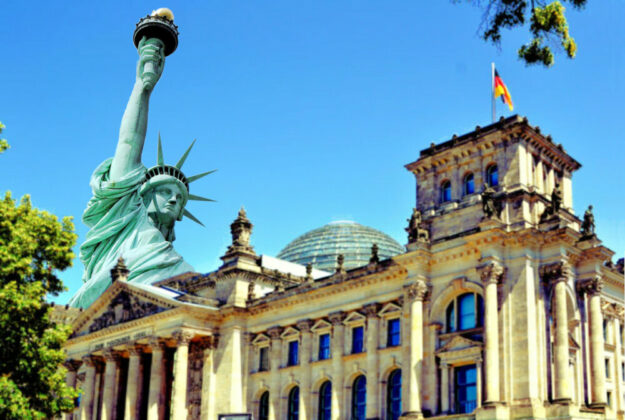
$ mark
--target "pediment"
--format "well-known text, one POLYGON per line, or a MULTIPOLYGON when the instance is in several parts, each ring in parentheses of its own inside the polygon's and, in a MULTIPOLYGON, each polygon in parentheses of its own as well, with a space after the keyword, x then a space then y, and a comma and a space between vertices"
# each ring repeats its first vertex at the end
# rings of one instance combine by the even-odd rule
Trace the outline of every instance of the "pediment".
POLYGON ((255 345, 260 346, 265 344, 269 344, 271 340, 270 339, 266 334, 262 333, 259 334, 258 333, 254 339, 253 338, 252 344, 255 345))
POLYGON ((121 281, 112 285, 80 316, 74 321, 74 337, 93 333, 110 327, 129 322, 175 308, 182 304, 171 299, 150 293, 145 286, 140 288, 121 281))
POLYGON ((378 316, 383 317, 385 317, 390 315, 401 314, 401 312, 402 308, 398 305, 394 303, 390 302, 389 302, 378 312, 378 316))
POLYGON ((312 331, 317 331, 331 329, 332 325, 331 323, 323 319, 319 319, 311 328, 312 331))
POLYGON ((460 335, 456 335, 447 343, 436 351, 437 355, 439 353, 455 351, 463 350, 471 348, 479 348, 484 345, 480 342, 469 339, 460 335))
POLYGON ((299 335, 299 330, 294 327, 291 326, 287 328, 282 332, 281 337, 283 339, 295 337, 299 335))
POLYGON ((349 314, 344 321, 344 324, 348 324, 361 323, 366 321, 366 317, 362 314, 358 312, 354 311, 349 314))

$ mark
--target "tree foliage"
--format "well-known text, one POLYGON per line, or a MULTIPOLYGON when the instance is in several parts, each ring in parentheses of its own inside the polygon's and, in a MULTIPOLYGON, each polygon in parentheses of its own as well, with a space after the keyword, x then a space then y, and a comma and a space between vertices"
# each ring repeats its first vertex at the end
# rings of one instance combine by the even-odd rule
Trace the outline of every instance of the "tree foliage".
MULTIPOLYGON (((490 41, 498 45, 501 40, 501 30, 524 26, 529 21, 529 29, 532 39, 526 44, 521 46, 518 51, 519 57, 528 64, 541 64, 545 66, 551 66, 554 62, 553 49, 562 49, 569 58, 574 58, 577 51, 577 46, 570 34, 564 6, 559 0, 548 2, 537 0, 491 0, 487 1, 469 0, 484 10, 482 26, 483 31, 482 36, 486 41, 490 41)), ((576 9, 582 9, 586 4, 588 0, 562 0, 576 9)))
MULTIPOLYGON (((0 153, 4 152, 5 150, 9 148, 9 145, 6 139, 1 139, 0 137, 0 153)), ((0 124, 0 135, 5 127, 2 123, 1 121, 0 124)))
MULTIPOLYGON (((50 320, 52 308, 44 301, 47 293, 57 294, 65 288, 55 273, 70 266, 74 257, 72 247, 76 240, 71 219, 65 217, 60 223, 54 215, 33 208, 27 195, 18 204, 8 191, 0 204, 0 331, 0 419, 42 419, 54 417, 73 408, 77 392, 65 384, 66 369, 61 365, 66 356, 62 347, 71 332, 69 326, 57 325, 50 320)), ((5 150, 7 145, 5 140, 0 145, 0 150, 5 150)))

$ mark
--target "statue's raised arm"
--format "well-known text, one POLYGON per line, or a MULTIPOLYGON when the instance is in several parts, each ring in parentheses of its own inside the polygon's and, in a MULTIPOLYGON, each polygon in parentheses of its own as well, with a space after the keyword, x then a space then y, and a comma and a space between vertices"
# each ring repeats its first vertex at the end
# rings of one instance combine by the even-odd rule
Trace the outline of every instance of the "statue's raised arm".
POLYGON ((160 78, 165 64, 164 44, 161 40, 154 38, 147 39, 143 37, 138 45, 139 58, 136 71, 136 80, 122 119, 117 146, 110 170, 110 181, 122 180, 123 176, 141 165, 141 157, 146 135, 150 95, 154 87, 160 78))

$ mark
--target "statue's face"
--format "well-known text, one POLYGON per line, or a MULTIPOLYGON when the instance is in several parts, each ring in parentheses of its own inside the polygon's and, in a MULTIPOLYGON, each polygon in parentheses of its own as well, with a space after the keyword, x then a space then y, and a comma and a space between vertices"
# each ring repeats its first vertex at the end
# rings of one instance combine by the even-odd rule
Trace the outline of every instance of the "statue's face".
POLYGON ((148 214, 158 214, 158 218, 161 223, 168 225, 173 225, 182 211, 184 206, 184 197, 182 192, 176 183, 167 183, 156 186, 153 190, 151 198, 148 203, 148 214))

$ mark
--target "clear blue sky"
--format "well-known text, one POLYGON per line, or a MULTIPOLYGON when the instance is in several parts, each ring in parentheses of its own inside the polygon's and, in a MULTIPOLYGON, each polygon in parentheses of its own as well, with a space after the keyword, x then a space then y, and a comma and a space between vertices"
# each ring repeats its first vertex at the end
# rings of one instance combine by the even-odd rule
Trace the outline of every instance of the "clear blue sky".
MULTIPOLYGON (((134 81, 137 53, 130 39, 137 19, 160 6, 171 7, 181 31, 179 49, 167 60, 165 72, 152 97, 144 162, 148 166, 155 164, 157 132, 162 133, 166 161, 175 162, 194 138, 199 139, 184 168, 188 175, 216 168, 218 172, 192 185, 192 192, 219 200, 211 204, 192 202, 188 208, 206 224, 204 229, 187 220, 177 225, 176 249, 200 272, 215 270, 230 240, 229 226, 243 204, 254 226, 252 240, 257 252, 275 256, 294 237, 334 220, 349 219, 382 230, 405 244, 404 226, 415 201, 415 180, 402 166, 416 159, 421 149, 490 122, 490 64, 493 60, 511 92, 516 111, 547 132, 584 166, 574 176, 574 207, 579 216, 590 203, 594 204, 599 237, 621 257, 625 248, 624 147, 623 114, 625 49, 621 26, 625 3, 619 0, 590 0, 584 12, 569 11, 568 16, 580 52, 574 61, 558 54, 554 68, 527 67, 516 58, 516 48, 529 37, 525 30, 505 31, 501 50, 482 41, 478 34, 481 11, 465 3, 453 4, 449 1, 274 1, 216 1, 123 2, 40 2, 4 1, 0 9, 0 119, 7 127, 4 134, 13 147, 0 157, 0 190, 12 190, 15 197, 30 193, 35 205, 59 215, 74 216, 80 244, 88 231, 79 218, 91 194, 88 181, 94 168, 114 152, 120 120, 134 81)), ((54 300, 64 304, 80 285, 83 265, 77 258, 73 268, 61 274, 70 290, 54 300)), ((499 102, 499 116, 511 114, 499 102)))

